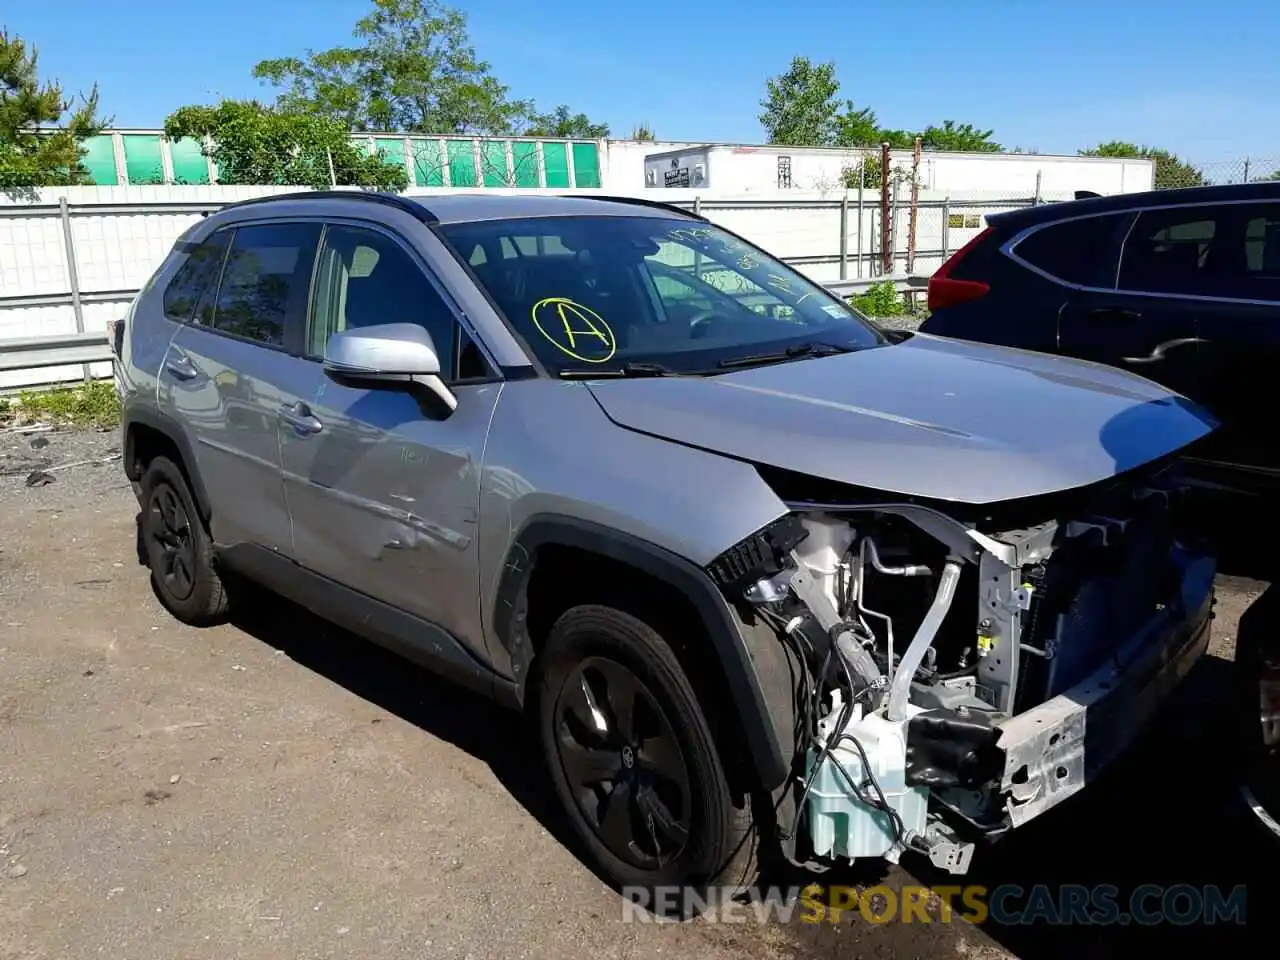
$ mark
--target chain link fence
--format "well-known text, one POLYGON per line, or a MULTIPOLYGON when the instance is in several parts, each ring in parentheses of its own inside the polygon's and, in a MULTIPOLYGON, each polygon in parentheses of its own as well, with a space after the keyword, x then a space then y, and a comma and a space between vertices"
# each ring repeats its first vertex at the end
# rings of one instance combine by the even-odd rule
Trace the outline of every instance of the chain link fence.
POLYGON ((1174 155, 1159 155, 1154 156, 1155 162, 1154 184, 1157 189, 1172 189, 1213 185, 1238 184, 1271 181, 1280 181, 1280 156, 1247 157, 1200 162, 1184 160, 1174 155))

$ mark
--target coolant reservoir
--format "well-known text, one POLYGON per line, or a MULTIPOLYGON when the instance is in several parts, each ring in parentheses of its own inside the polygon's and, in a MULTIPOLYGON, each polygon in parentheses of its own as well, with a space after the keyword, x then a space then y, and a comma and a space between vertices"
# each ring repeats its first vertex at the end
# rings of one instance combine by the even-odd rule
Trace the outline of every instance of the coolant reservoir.
MULTIPOLYGON (((904 842, 913 834, 924 834, 927 815, 927 789, 905 785, 906 744, 906 721, 892 723, 876 713, 864 716, 858 704, 844 732, 857 739, 867 756, 867 767, 856 747, 845 738, 827 756, 813 781, 808 801, 812 847, 817 855, 835 858, 883 857, 895 862, 902 850, 889 815, 860 800, 835 765, 841 766, 869 799, 876 796, 867 773, 873 774, 888 804, 902 820, 904 842)), ((807 766, 810 773, 827 740, 838 735, 834 728, 841 710, 838 699, 833 710, 819 726, 820 745, 810 750, 807 766)), ((909 716, 919 712, 918 707, 908 706, 909 716)))

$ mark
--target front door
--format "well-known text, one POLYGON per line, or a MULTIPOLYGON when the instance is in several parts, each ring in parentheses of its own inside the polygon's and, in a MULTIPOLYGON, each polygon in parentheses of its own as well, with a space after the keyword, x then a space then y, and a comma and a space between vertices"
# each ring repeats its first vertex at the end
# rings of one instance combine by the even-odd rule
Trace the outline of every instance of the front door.
POLYGON ((181 327, 168 348, 161 376, 165 402, 191 431, 196 465, 210 499, 212 533, 220 545, 255 544, 287 554, 292 540, 280 473, 278 413, 281 404, 280 379, 291 359, 285 350, 285 330, 305 315, 309 283, 320 230, 317 223, 272 223, 247 225, 218 232, 230 244, 221 268, 221 283, 211 283, 189 323, 181 327))
POLYGON ((481 461, 488 427, 503 384, 485 377, 470 383, 458 380, 456 362, 463 335, 454 314, 418 259, 395 237, 372 227, 331 223, 322 239, 303 357, 293 359, 284 383, 290 409, 279 421, 280 453, 295 556, 300 565, 441 627, 479 654, 484 654, 478 593, 477 541, 481 461), (417 322, 430 332, 441 360, 443 375, 458 397, 457 409, 451 412, 427 391, 416 386, 377 388, 333 380, 320 363, 329 336, 341 330, 392 322, 417 322))

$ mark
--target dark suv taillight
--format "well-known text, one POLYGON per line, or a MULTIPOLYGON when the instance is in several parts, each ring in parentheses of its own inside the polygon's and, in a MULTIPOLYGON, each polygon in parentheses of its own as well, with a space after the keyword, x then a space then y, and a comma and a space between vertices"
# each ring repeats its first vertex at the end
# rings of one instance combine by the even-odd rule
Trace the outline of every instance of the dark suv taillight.
POLYGON ((927 290, 927 304, 930 312, 943 308, 978 299, 990 291, 990 285, 980 281, 956 279, 951 276, 960 261, 992 232, 992 227, 987 227, 957 251, 930 277, 927 290))

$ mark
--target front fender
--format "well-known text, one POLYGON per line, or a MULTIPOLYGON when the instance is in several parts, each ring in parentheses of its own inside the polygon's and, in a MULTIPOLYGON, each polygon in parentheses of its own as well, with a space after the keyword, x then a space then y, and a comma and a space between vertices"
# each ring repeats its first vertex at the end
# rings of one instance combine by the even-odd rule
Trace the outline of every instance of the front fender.
POLYGON ((493 628, 496 639, 509 653, 519 699, 522 703, 534 652, 523 620, 521 601, 541 548, 547 545, 571 547, 628 565, 667 584, 687 598, 697 612, 701 626, 720 663, 740 729, 761 786, 770 791, 784 782, 790 768, 793 751, 793 694, 786 654, 772 631, 744 626, 705 571, 671 552, 628 534, 571 517, 544 514, 531 517, 515 538, 504 564, 493 612, 493 628))

